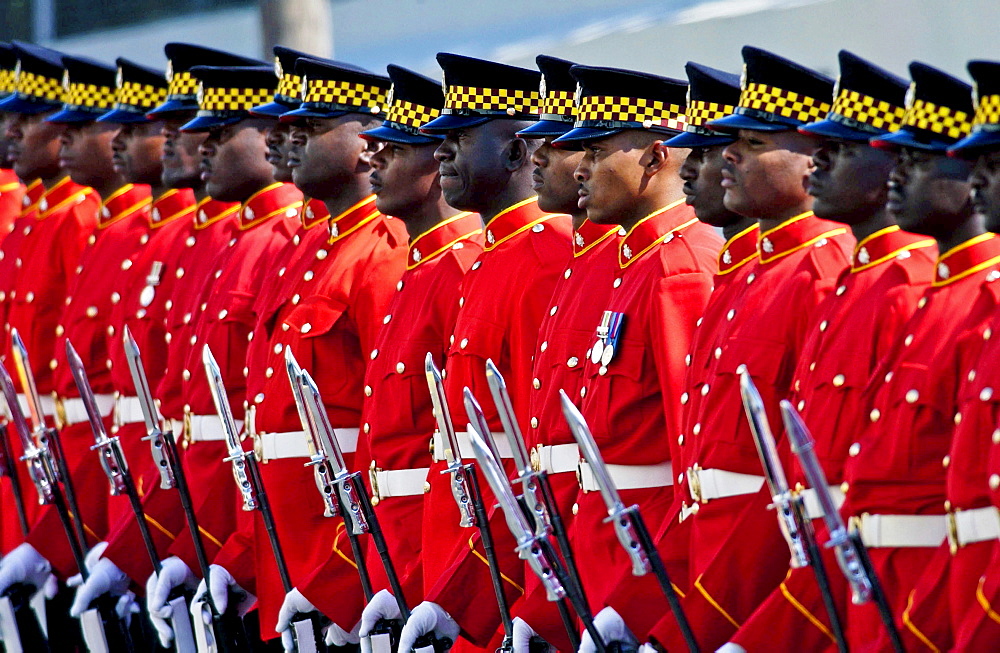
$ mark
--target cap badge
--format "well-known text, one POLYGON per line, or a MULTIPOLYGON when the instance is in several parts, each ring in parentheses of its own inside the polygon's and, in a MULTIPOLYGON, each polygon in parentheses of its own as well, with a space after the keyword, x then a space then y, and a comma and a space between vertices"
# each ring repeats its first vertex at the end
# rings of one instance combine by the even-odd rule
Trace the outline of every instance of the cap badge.
POLYGON ((63 73, 61 85, 64 90, 68 90, 70 85, 70 76, 68 70, 64 70, 63 73))
POLYGON ((574 105, 579 107, 581 103, 583 94, 583 88, 581 84, 577 83, 574 95, 574 105))
POLYGON ((746 90, 748 83, 748 66, 744 63, 742 68, 740 80, 740 86, 741 90, 746 90))
POLYGON ((274 68, 275 74, 279 79, 283 77, 283 72, 281 63, 280 58, 276 56, 274 62, 274 68))
POLYGON ((859 250, 857 258, 859 263, 863 265, 867 265, 870 261, 870 255, 866 247, 863 247, 859 250))
POLYGON ((116 78, 116 85, 119 89, 123 86, 124 78, 123 69, 120 65, 117 69, 116 78))
POLYGON ((547 94, 546 80, 543 75, 539 84, 539 93, 542 98, 546 98, 547 94))
POLYGON ((394 98, 394 91, 395 87, 393 82, 390 87, 386 97, 386 106, 389 107, 393 104, 394 98))
POLYGON ((173 72, 172 61, 168 60, 165 73, 165 77, 167 82, 171 81, 174 73, 173 72))
POLYGON ((905 108, 910 109, 913 105, 915 100, 916 92, 916 83, 912 81, 907 90, 905 97, 904 104, 905 108))

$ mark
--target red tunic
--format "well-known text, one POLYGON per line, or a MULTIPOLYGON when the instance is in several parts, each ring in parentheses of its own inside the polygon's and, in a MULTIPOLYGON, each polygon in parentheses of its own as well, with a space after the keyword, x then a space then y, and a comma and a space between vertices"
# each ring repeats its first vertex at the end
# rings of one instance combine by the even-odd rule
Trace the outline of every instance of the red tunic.
MULTIPOLYGON (((300 364, 313 376, 320 390, 333 428, 357 428, 361 420, 362 388, 365 365, 397 283, 405 268, 405 225, 378 212, 372 195, 329 221, 330 236, 292 258, 284 275, 285 283, 270 339, 262 328, 254 332, 254 339, 267 339, 267 353, 261 367, 251 368, 247 384, 253 417, 247 417, 257 434, 283 434, 285 438, 305 438, 285 367, 284 349, 289 346, 300 364)), ((337 538, 343 522, 324 517, 312 472, 303 467, 304 457, 271 460, 260 468, 276 519, 276 526, 291 578, 314 604, 335 622, 349 629, 359 620, 363 601, 356 571, 345 544, 337 538), (308 575, 330 558, 332 546, 346 555, 334 555, 334 565, 314 581, 308 575)), ((253 517, 250 534, 243 525, 221 551, 217 563, 232 571, 240 582, 254 588, 259 600, 261 632, 264 639, 274 639, 278 612, 285 595, 262 519, 253 517)), ((347 467, 354 468, 353 447, 343 443, 347 467)))
POLYGON ((13 229, 14 221, 21 215, 23 206, 23 199, 26 189, 12 169, 0 169, 0 244, 13 229))
MULTIPOLYGON (((870 423, 851 448, 844 470, 848 490, 842 514, 940 514, 944 512, 946 457, 950 447, 959 400, 960 363, 957 342, 984 331, 988 320, 997 309, 992 293, 982 293, 984 281, 1000 267, 1000 238, 986 233, 951 249, 939 257, 933 286, 923 295, 913 316, 902 331, 907 334, 897 342, 880 365, 869 389, 873 397, 870 423)), ((889 548, 882 547, 869 550, 875 570, 884 586, 890 606, 900 616, 900 629, 918 640, 925 625, 908 620, 906 612, 908 596, 925 565, 931 560, 936 547, 889 548)), ((872 647, 871 634, 879 631, 878 617, 871 605, 850 607, 848 637, 854 651, 872 647)))

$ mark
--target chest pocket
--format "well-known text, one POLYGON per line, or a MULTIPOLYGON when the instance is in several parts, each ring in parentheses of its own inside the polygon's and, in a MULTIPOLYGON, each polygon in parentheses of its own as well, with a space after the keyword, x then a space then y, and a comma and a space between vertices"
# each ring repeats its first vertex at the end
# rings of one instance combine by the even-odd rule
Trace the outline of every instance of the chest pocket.
POLYGON ((648 371, 648 379, 643 376, 649 354, 641 342, 623 339, 613 360, 606 367, 586 360, 587 368, 584 381, 587 388, 586 404, 601 408, 587 411, 589 420, 604 421, 603 428, 599 425, 595 429, 595 437, 612 437, 616 434, 637 432, 662 412, 662 402, 658 396, 651 401, 652 387, 659 385, 652 370, 648 371), (621 410, 620 405, 629 403, 629 410, 621 410))
POLYGON ((456 329, 454 341, 449 346, 449 356, 470 356, 478 358, 484 361, 489 358, 499 365, 503 357, 507 354, 504 341, 504 328, 496 324, 475 318, 466 317, 456 329))
MULTIPOLYGON (((925 364, 903 363, 893 371, 887 390, 891 401, 888 405, 893 425, 903 428, 893 428, 882 441, 888 454, 884 459, 888 469, 900 471, 907 470, 914 472, 923 469, 938 477, 943 475, 941 460, 948 451, 950 438, 938 438, 932 436, 933 425, 943 426, 948 422, 946 430, 950 433, 952 416, 943 414, 939 396, 940 389, 934 387, 931 372, 925 364), (919 437, 914 430, 922 427, 930 427, 923 435, 931 437, 919 437)), ((886 403, 880 400, 876 405, 882 412, 880 419, 886 419, 886 403)))
MULTIPOLYGON (((350 325, 346 314, 348 306, 342 302, 323 296, 314 296, 304 300, 285 317, 283 322, 288 325, 287 340, 300 364, 312 375, 324 393, 324 398, 329 402, 334 394, 357 387, 357 396, 361 397, 361 388, 368 352, 361 352, 359 339, 355 329, 350 325), (329 392, 330 398, 325 396, 329 392)), ((283 339, 276 336, 275 340, 279 341, 283 339)), ((279 329, 275 333, 285 333, 279 329)))
POLYGON ((395 342, 378 353, 381 387, 374 390, 381 393, 381 398, 376 403, 384 408, 389 405, 394 415, 391 421, 408 430, 416 428, 418 424, 425 424, 433 431, 433 420, 431 416, 430 395, 424 371, 424 363, 427 352, 435 353, 435 360, 440 360, 441 342, 408 340, 395 342))
MULTIPOLYGON (((702 391, 708 398, 707 409, 717 405, 712 422, 715 426, 713 432, 707 434, 707 438, 734 443, 751 451, 756 451, 745 413, 740 402, 739 379, 737 372, 741 365, 745 365, 766 406, 770 408, 776 406, 777 400, 784 397, 787 389, 781 390, 780 396, 776 396, 776 388, 788 374, 787 348, 785 344, 774 340, 751 338, 733 338, 724 347, 719 359, 716 377, 710 380, 707 392, 703 386, 702 391), (719 406, 719 402, 726 402, 726 406, 719 406)), ((779 433, 782 429, 777 413, 768 410, 772 431, 779 433)))
POLYGON ((201 360, 201 345, 206 343, 211 347, 225 379, 243 379, 243 369, 245 365, 249 334, 253 331, 255 320, 253 309, 254 297, 249 293, 238 291, 225 291, 222 296, 207 309, 209 313, 205 316, 197 349, 197 360, 201 360))

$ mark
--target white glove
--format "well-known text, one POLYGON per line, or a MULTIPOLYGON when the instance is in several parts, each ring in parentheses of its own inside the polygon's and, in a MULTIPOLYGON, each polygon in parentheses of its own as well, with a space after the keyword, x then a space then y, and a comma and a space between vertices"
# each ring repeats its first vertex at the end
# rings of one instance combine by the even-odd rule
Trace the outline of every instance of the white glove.
MULTIPOLYGON (((610 606, 601 610, 594 618, 594 625, 606 644, 614 642, 620 642, 633 648, 638 647, 638 641, 629 629, 620 615, 610 606)), ((588 632, 583 632, 578 653, 596 653, 597 649, 588 632)))
POLYGON ((396 599, 388 590, 383 589, 375 594, 363 610, 359 631, 359 636, 365 638, 369 636, 376 623, 381 619, 396 620, 402 618, 396 599))
POLYGON ((217 612, 221 614, 227 612, 230 594, 237 600, 236 611, 241 618, 248 612, 257 601, 257 597, 244 589, 237 583, 231 573, 220 565, 211 564, 209 568, 209 578, 206 584, 206 579, 202 579, 198 586, 192 604, 205 600, 205 595, 210 591, 211 601, 217 612))
POLYGON ((290 626, 293 619, 296 615, 316 611, 315 607, 297 588, 293 588, 286 596, 279 611, 278 619, 275 630, 281 634, 284 650, 290 652, 295 650, 295 644, 293 634, 290 626))
POLYGON ((411 651, 419 637, 432 633, 437 638, 449 638, 452 642, 456 641, 460 632, 460 628, 456 621, 439 605, 432 602, 424 601, 415 607, 401 632, 398 650, 403 651, 411 651))
POLYGON ((55 593, 49 594, 49 589, 54 586, 49 581, 49 577, 53 576, 50 563, 31 545, 27 543, 23 543, 10 552, 0 560, 0 593, 4 592, 11 586, 17 583, 24 583, 46 591, 46 598, 53 598, 55 593))
POLYGON ((90 569, 90 574, 86 582, 78 587, 70 612, 71 617, 78 618, 88 609, 93 601, 104 594, 108 594, 113 597, 121 597, 127 592, 130 584, 130 578, 110 560, 101 558, 90 569))
POLYGON ((146 603, 150 620, 157 632, 160 642, 164 648, 170 648, 174 637, 173 631, 169 621, 173 617, 172 607, 167 604, 167 599, 175 588, 182 587, 193 591, 198 586, 198 579, 185 562, 178 557, 172 556, 161 562, 161 571, 159 575, 152 573, 146 583, 146 603))
POLYGON ((131 625, 131 620, 132 616, 140 612, 140 606, 136 600, 136 596, 131 590, 126 590, 126 592, 119 597, 115 607, 115 611, 119 618, 123 620, 127 627, 131 625))
MULTIPOLYGON (((531 639, 534 637, 542 638, 526 621, 516 616, 513 620, 512 643, 514 653, 528 653, 531 639)), ((547 649, 551 652, 556 650, 550 645, 547 649)))
POLYGON ((349 632, 345 631, 334 622, 325 630, 325 642, 327 646, 335 646, 342 647, 351 644, 357 644, 361 641, 358 633, 360 622, 349 632))
POLYGON ((725 644, 718 649, 717 649, 716 653, 747 653, 746 649, 739 645, 731 642, 725 644))
MULTIPOLYGON (((92 572, 101 557, 108 546, 108 542, 103 541, 98 543, 87 552, 85 556, 85 566, 88 572, 92 572)), ((78 573, 68 578, 66 584, 69 587, 78 587, 83 584, 82 575, 78 573)))

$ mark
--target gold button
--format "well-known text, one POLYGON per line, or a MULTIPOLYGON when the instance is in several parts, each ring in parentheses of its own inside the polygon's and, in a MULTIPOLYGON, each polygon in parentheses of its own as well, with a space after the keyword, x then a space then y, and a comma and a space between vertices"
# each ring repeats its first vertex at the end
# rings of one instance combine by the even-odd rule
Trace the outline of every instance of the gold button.
POLYGON ((264 393, 260 393, 256 394, 254 398, 254 403, 256 404, 261 404, 265 397, 264 393))
POLYGON ((580 394, 581 398, 582 398, 586 397, 587 391, 587 390, 586 386, 582 387, 581 386, 580 394))
POLYGON ((572 271, 571 269, 566 269, 564 272, 564 279, 567 279, 571 277, 572 271))
POLYGON ((602 376, 606 375, 608 371, 608 367, 601 365, 598 371, 598 374, 602 376))
POLYGON ((292 296, 292 300, 293 305, 297 305, 300 302, 301 296, 297 293, 292 296))
POLYGON ((284 331, 288 331, 290 327, 290 326, 287 322, 283 322, 281 326, 282 330, 284 331))
POLYGON ((909 347, 912 343, 914 339, 914 335, 912 334, 908 334, 904 339, 904 345, 909 347))
POLYGON ((714 356, 717 360, 721 357, 722 351, 721 347, 717 347, 714 351, 714 356))
POLYGON ((682 434, 681 433, 678 437, 678 444, 679 446, 683 446, 684 442, 684 435, 682 434))
POLYGON ((981 401, 988 401, 992 398, 993 390, 991 387, 986 387, 981 390, 979 397, 981 401))
POLYGON ((861 447, 860 443, 856 442, 851 444, 849 448, 849 452, 848 452, 851 457, 855 457, 860 453, 861 447))
POLYGON ((91 306, 86 309, 86 316, 92 318, 96 316, 98 312, 98 310, 96 306, 91 306))
POLYGON ((685 355, 685 363, 686 367, 691 365, 692 358, 690 354, 685 355))
POLYGON ((175 272, 175 276, 178 280, 184 276, 185 272, 184 268, 180 267, 179 266, 175 272))
POLYGON ((464 350, 467 346, 469 341, 468 338, 463 338, 460 343, 460 348, 464 350))
POLYGON ((552 306, 552 307, 549 312, 550 316, 554 316, 558 309, 558 306, 552 306))
POLYGON ((328 251, 324 249, 319 249, 316 254, 316 258, 319 260, 323 260, 327 257, 328 253, 328 251))
POLYGON ((905 398, 906 402, 911 404, 916 402, 919 398, 919 391, 915 389, 911 389, 905 393, 905 398))
POLYGON ((116 304, 120 301, 121 297, 120 293, 116 292, 112 292, 110 297, 112 304, 116 304))
POLYGON ((613 283, 613 287, 616 288, 620 287, 622 280, 621 278, 616 278, 613 283))
POLYGON ((819 328, 821 332, 825 332, 829 324, 828 320, 824 320, 820 322, 819 328))
POLYGON ((424 494, 426 494, 430 492, 431 488, 431 486, 429 482, 425 481, 424 483, 423 490, 424 494))
POLYGON ((893 372, 891 371, 885 375, 884 380, 887 383, 889 383, 893 377, 893 372))
POLYGON ((687 392, 683 392, 680 398, 680 403, 685 406, 689 399, 689 395, 687 392))
POLYGON ((396 290, 399 291, 403 288, 403 281, 401 280, 397 282, 396 286, 396 290))
POLYGON ((842 285, 838 287, 836 291, 836 295, 839 296, 843 295, 846 290, 846 286, 842 285))
POLYGON ((976 375, 976 371, 974 370, 970 370, 967 376, 967 381, 971 382, 975 379, 976 375))
POLYGON ((396 368, 395 368, 397 373, 402 374, 405 370, 405 365, 402 361, 396 363, 396 368))
POLYGON ((383 319, 383 324, 387 324, 391 321, 392 317, 391 314, 387 314, 383 319))
POLYGON ((992 436, 992 440, 993 444, 1000 444, 1000 429, 997 429, 993 431, 992 436))
POLYGON ((65 332, 65 328, 61 325, 57 325, 55 332, 57 336, 62 336, 65 332))
POLYGON ((272 377, 274 372, 273 367, 269 367, 265 370, 265 374, 266 378, 270 378, 272 377))
POLYGON ((183 380, 185 381, 189 381, 191 377, 191 373, 189 369, 184 369, 182 373, 183 380))
POLYGON ((548 345, 547 341, 543 341, 540 346, 540 351, 544 353, 547 349, 548 345))
POLYGON ((705 396, 709 393, 710 389, 710 384, 706 384, 701 387, 700 392, 703 395, 701 396, 705 396))
POLYGON ((701 429, 701 425, 700 423, 696 423, 692 429, 692 433, 696 436, 700 435, 701 429))
POLYGON ((370 354, 370 359, 373 360, 377 358, 379 352, 378 349, 373 349, 371 353, 370 354))
POLYGON ((953 419, 955 425, 956 425, 960 424, 962 419, 961 412, 956 412, 953 419))
POLYGON ((735 315, 735 311, 734 309, 730 309, 727 313, 727 320, 732 320, 735 315))
POLYGON ((809 371, 814 371, 816 366, 816 362, 814 360, 809 366, 809 371))
POLYGON ((991 338, 992 332, 991 328, 987 327, 989 328, 986 328, 983 334, 983 336, 984 340, 988 340, 991 338))
POLYGON ((283 345, 280 343, 276 343, 273 348, 273 352, 276 354, 281 354, 281 353, 283 349, 283 345))
POLYGON ((50 360, 49 365, 49 366, 51 370, 55 370, 58 365, 58 361, 54 358, 50 360))
POLYGON ((197 336, 193 334, 189 340, 189 344, 193 346, 194 345, 195 345, 197 341, 197 336))
POLYGON ((847 494, 849 490, 849 483, 845 481, 841 484, 840 488, 842 492, 842 493, 847 494))
POLYGON ((218 319, 224 319, 228 316, 228 312, 225 308, 218 313, 218 319))
POLYGON ((804 408, 805 406, 805 400, 800 399, 798 403, 797 404, 797 410, 801 412, 804 408))
POLYGON ((365 396, 369 397, 372 396, 373 390, 371 386, 370 385, 366 385, 365 384, 364 389, 365 396))
POLYGON ((122 261, 121 265, 121 269, 124 270, 129 270, 132 266, 132 261, 128 259, 122 261))
POLYGON ((530 420, 530 424, 531 428, 538 428, 538 424, 539 424, 537 417, 532 417, 530 420))
POLYGON ((114 326, 109 325, 106 330, 109 337, 110 336, 114 336, 115 332, 115 330, 114 326))
POLYGON ((843 374, 837 374, 833 379, 833 385, 839 387, 844 385, 846 379, 843 374))
POLYGON ((755 278, 755 274, 753 273, 751 273, 747 278, 747 283, 748 285, 752 283, 753 282, 755 278))
POLYGON ((572 507, 572 513, 573 515, 577 515, 579 511, 579 507, 578 503, 574 503, 572 507))
POLYGON ((950 455, 945 455, 942 460, 942 465, 945 469, 946 468, 950 465, 950 455))
POLYGON ((993 490, 997 490, 1000 485, 1000 475, 996 474, 992 474, 989 478, 989 487, 993 490))
POLYGON ((370 424, 366 422, 363 426, 363 432, 367 435, 370 431, 370 424))
POLYGON ((300 333, 305 334, 310 332, 312 328, 312 324, 307 322, 303 324, 300 328, 300 333))
POLYGON ((870 421, 874 423, 878 421, 880 417, 880 410, 876 408, 871 410, 869 415, 870 421))
POLYGON ((533 379, 532 384, 534 389, 540 389, 541 385, 540 381, 537 377, 533 379))
POLYGON ((927 303, 927 299, 926 297, 922 297, 917 303, 917 307, 921 309, 925 307, 927 303))
POLYGON ((304 272, 303 278, 305 282, 311 281, 314 277, 314 272, 310 270, 305 273, 304 272))

